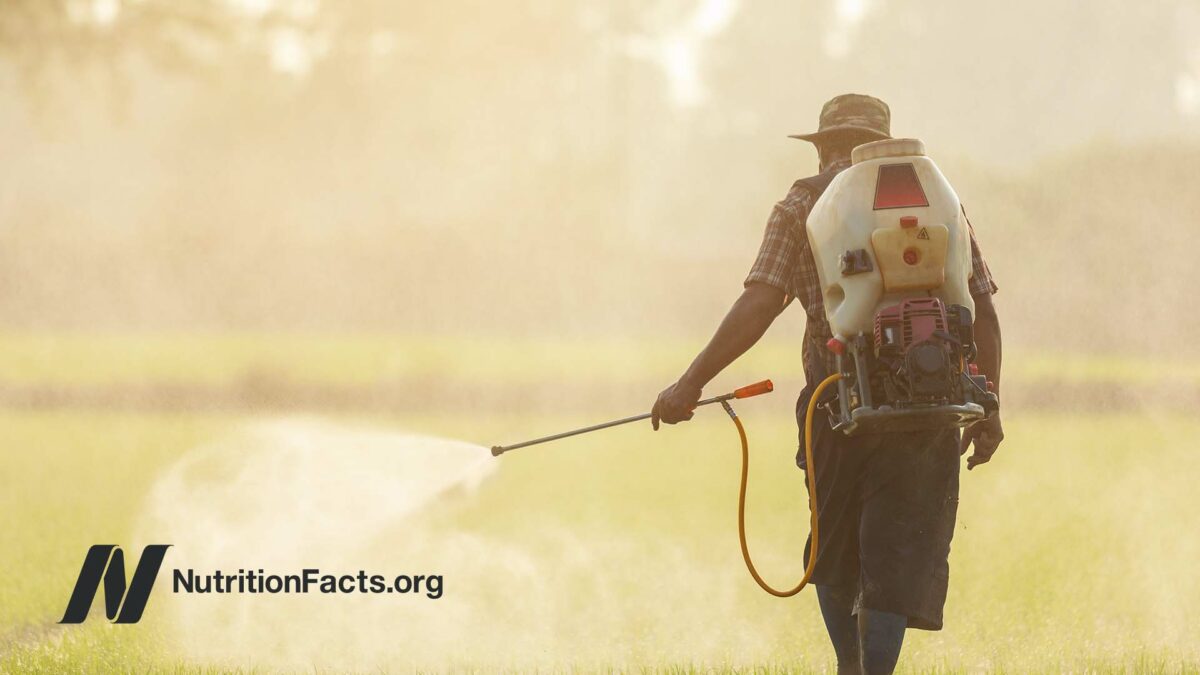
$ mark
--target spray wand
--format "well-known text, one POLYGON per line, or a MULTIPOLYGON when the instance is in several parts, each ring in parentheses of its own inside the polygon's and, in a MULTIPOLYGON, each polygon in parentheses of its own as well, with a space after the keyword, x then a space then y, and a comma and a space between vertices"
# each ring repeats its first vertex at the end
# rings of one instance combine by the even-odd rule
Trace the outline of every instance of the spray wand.
MULTIPOLYGON (((810 512, 811 543, 809 555, 802 578, 793 588, 782 590, 772 587, 763 579, 754 566, 748 547, 745 523, 745 508, 748 480, 749 458, 748 441, 743 425, 730 404, 729 400, 746 398, 773 391, 773 383, 767 380, 740 388, 732 392, 696 402, 697 407, 713 403, 720 403, 736 427, 741 445, 742 465, 738 503, 738 530, 741 550, 746 567, 757 584, 769 594, 783 598, 794 596, 807 585, 813 573, 818 553, 818 513, 816 495, 816 484, 812 446, 812 430, 815 407, 823 390, 842 377, 836 372, 818 384, 811 397, 805 416, 805 452, 808 468, 807 475, 810 512)), ((493 456, 499 456, 507 451, 625 424, 649 418, 652 414, 646 413, 556 434, 507 446, 492 446, 491 451, 493 456)))
MULTIPOLYGON (((651 413, 645 413, 546 436, 506 446, 493 446, 490 451, 494 457, 509 451, 621 425, 651 418, 651 413)), ((702 400, 697 402, 696 407, 716 403, 722 403, 729 410, 728 401, 732 399, 742 399, 766 393, 773 391, 773 383, 768 379, 760 382, 737 389, 733 392, 702 400)))

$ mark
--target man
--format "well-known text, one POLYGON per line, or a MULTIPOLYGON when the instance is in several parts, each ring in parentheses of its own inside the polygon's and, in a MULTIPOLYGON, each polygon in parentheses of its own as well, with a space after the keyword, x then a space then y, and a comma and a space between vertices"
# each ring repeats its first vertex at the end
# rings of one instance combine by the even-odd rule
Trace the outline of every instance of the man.
MULTIPOLYGON (((940 630, 948 577, 948 556, 958 501, 959 457, 974 443, 967 469, 989 461, 1004 436, 998 415, 970 426, 960 436, 955 430, 847 436, 830 428, 827 411, 820 407, 814 421, 813 442, 821 540, 812 581, 838 661, 839 673, 890 673, 896 665, 906 627, 940 630)), ((796 406, 802 437, 797 462, 804 470, 803 416, 815 385, 836 369, 834 356, 824 345, 831 335, 805 227, 809 212, 833 177, 850 165, 850 151, 861 143, 890 138, 890 110, 883 100, 847 93, 824 104, 817 133, 792 136, 815 143, 820 158, 820 175, 797 181, 771 214, 761 248, 740 295, 710 341, 679 380, 660 394, 652 409, 653 427, 688 420, 705 384, 758 341, 775 318, 793 299, 799 299, 808 317, 802 351, 807 384, 796 406)), ((972 270, 970 288, 976 306, 974 330, 980 371, 1000 389, 1001 334, 991 296, 997 290, 971 229, 972 270)))

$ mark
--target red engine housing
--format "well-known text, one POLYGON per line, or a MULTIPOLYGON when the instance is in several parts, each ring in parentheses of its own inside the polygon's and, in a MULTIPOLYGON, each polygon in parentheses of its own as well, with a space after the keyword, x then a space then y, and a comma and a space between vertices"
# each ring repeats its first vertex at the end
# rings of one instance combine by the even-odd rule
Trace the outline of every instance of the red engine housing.
POLYGON ((909 299, 880 311, 875 317, 874 334, 875 349, 877 354, 883 349, 897 349, 903 353, 911 345, 932 338, 936 332, 946 333, 948 324, 945 307, 940 299, 931 297, 909 299))

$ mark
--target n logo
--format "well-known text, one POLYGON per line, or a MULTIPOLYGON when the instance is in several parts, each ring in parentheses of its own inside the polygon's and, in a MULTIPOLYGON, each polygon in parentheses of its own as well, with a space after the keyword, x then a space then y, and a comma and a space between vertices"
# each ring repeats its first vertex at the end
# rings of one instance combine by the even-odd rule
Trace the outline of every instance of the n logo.
POLYGON ((147 545, 127 588, 123 551, 117 545, 93 545, 87 553, 74 589, 63 617, 59 623, 68 624, 82 623, 86 618, 102 579, 104 586, 105 606, 107 618, 115 623, 137 623, 141 617, 166 552, 170 545, 147 545))

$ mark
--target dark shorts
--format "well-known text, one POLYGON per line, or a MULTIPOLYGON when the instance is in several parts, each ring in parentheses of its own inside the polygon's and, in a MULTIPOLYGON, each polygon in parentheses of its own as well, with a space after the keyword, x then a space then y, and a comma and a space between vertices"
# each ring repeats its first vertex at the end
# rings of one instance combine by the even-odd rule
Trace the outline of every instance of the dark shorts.
MULTIPOLYGON (((819 548, 812 584, 837 586, 856 594, 855 609, 866 608, 906 615, 910 628, 941 630, 948 583, 948 558, 958 505, 959 475, 958 431, 954 430, 848 436, 831 428, 826 410, 818 409, 814 416, 813 447, 819 515, 819 548)), ((801 426, 798 462, 804 469, 804 415, 811 389, 806 388, 796 407, 801 426)), ((809 557, 811 537, 804 556, 809 557)))

